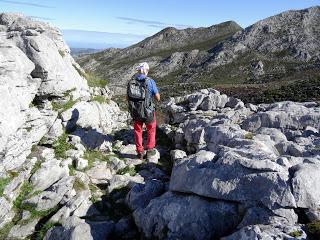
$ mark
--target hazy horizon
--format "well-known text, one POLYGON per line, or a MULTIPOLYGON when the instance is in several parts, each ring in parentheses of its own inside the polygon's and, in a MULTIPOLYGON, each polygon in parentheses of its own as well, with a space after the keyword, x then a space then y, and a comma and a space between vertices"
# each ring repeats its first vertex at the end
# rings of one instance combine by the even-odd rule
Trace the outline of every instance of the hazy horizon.
POLYGON ((147 37, 147 35, 136 35, 132 34, 112 33, 108 32, 90 31, 74 29, 62 29, 61 31, 63 35, 65 40, 70 48, 83 48, 102 49, 114 47, 115 48, 123 48, 139 42, 147 37))

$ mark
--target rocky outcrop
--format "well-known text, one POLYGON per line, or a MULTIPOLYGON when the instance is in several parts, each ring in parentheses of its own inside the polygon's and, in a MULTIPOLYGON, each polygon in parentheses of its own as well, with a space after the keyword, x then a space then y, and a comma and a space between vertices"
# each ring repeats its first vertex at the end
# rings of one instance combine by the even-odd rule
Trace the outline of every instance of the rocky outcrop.
MULTIPOLYGON (((0 18, 0 90, 1 94, 0 107, 0 223, 1 238, 24 239, 38 233, 39 222, 48 220, 59 209, 74 202, 79 188, 87 188, 90 180, 89 173, 84 175, 84 185, 74 174, 75 168, 82 171, 87 170, 92 167, 94 161, 101 161, 92 159, 88 160, 88 152, 98 148, 107 153, 112 151, 112 138, 109 133, 125 126, 127 117, 111 99, 113 93, 106 87, 89 87, 84 72, 71 56, 69 48, 65 43, 59 30, 49 24, 37 21, 19 14, 13 14, 1 13, 0 18), (7 230, 6 235, 1 234, 7 230)), ((96 235, 103 239, 111 232, 113 225, 108 221, 102 221, 102 224, 94 223, 84 226, 88 228, 87 235, 91 237, 90 226, 97 230, 96 235), (110 226, 108 231, 102 228, 106 225, 110 226)), ((84 205, 78 215, 82 217, 91 206, 93 202, 89 201, 86 210, 84 205)), ((58 220, 46 224, 63 224, 58 220)), ((65 214, 64 220, 69 221, 70 215, 65 214)), ((63 225, 67 230, 69 225, 63 225)), ((87 199, 91 197, 90 191, 87 199)), ((68 240, 70 235, 65 235, 68 240)))
MULTIPOLYGON (((0 17, 1 31, 0 39, 1 69, 1 86, 2 96, 0 106, 8 111, 1 111, 1 122, 0 155, 2 159, 4 170, 0 169, 0 175, 5 175, 5 170, 11 171, 22 166, 31 149, 32 145, 42 140, 48 144, 52 144, 63 132, 62 126, 72 128, 77 120, 83 128, 91 127, 100 129, 104 125, 104 132, 110 132, 117 122, 121 122, 120 110, 114 102, 102 104, 98 102, 87 102, 97 94, 97 89, 90 89, 85 78, 81 74, 82 70, 70 55, 70 51, 57 28, 53 27, 48 24, 36 21, 19 14, 8 14, 2 13, 0 17), (97 118, 90 122, 88 118, 83 120, 84 116, 88 115, 88 111, 93 111, 97 118), (79 102, 73 108, 68 110, 75 102, 79 102), (62 113, 58 116, 57 111, 62 113)), ((110 94, 108 89, 104 94, 110 94)), ((122 120, 126 119, 123 114, 122 120)))
MULTIPOLYGON (((319 19, 320 9, 316 6, 304 10, 296 11, 287 11, 269 18, 257 22, 243 31, 236 34, 228 41, 221 46, 222 49, 218 52, 212 64, 220 64, 234 58, 238 55, 251 50, 257 50, 258 52, 267 54, 284 51, 288 51, 290 53, 285 57, 289 58, 292 57, 306 61, 313 59, 319 59, 319 44, 316 39, 319 33, 312 27, 319 24, 319 19), (304 31, 296 31, 299 29, 304 31)), ((258 63, 258 68, 261 68, 261 63, 258 63)))
POLYGON ((240 219, 236 204, 215 201, 215 203, 197 196, 182 196, 169 192, 164 194, 160 197, 152 200, 146 208, 136 210, 134 213, 136 224, 142 228, 142 230, 147 238, 152 238, 156 237, 160 239, 177 239, 181 238, 190 239, 215 239, 227 234, 230 231, 239 223, 240 219))
MULTIPOLYGON (((317 190, 319 179, 318 174, 320 155, 319 148, 320 134, 319 136, 320 108, 316 103, 308 102, 304 103, 284 102, 257 105, 245 104, 240 100, 225 95, 213 89, 206 89, 181 97, 171 98, 164 106, 168 117, 167 121, 172 124, 164 127, 165 131, 172 139, 177 149, 172 152, 174 163, 170 180, 169 191, 163 195, 150 201, 147 206, 140 206, 134 213, 136 223, 149 238, 158 237, 166 239, 177 238, 209 239, 223 236, 228 239, 278 238, 283 239, 295 233, 299 235, 300 239, 306 239, 306 234, 298 223, 301 211, 313 221, 315 216, 315 209, 319 207, 318 194, 317 190), (222 225, 231 227, 224 230, 218 227, 220 235, 216 235, 215 221, 213 217, 209 234, 206 225, 201 224, 193 210, 197 208, 197 214, 206 204, 214 209, 216 204, 226 204, 225 209, 229 206, 235 207, 235 211, 230 215, 226 213, 221 217, 217 217, 222 221, 227 221, 222 225), (193 197, 207 202, 193 207, 193 203, 189 202, 193 197), (187 222, 190 218, 199 223, 193 228, 187 222), (184 209, 186 200, 189 207, 184 209), (176 204, 175 198, 179 199, 176 204)), ((205 216, 211 215, 207 208, 205 216)), ((218 216, 218 212, 213 212, 213 216, 218 216)))

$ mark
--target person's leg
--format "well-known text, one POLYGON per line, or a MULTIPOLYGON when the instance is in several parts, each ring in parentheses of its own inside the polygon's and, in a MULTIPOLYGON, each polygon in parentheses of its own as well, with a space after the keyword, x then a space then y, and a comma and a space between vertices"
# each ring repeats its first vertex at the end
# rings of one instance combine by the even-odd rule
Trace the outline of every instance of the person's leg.
POLYGON ((144 150, 143 143, 142 132, 143 134, 143 123, 138 121, 135 121, 134 124, 134 135, 136 147, 137 154, 142 154, 144 150))
POLYGON ((148 150, 154 148, 156 144, 156 114, 154 114, 154 121, 152 123, 148 123, 146 124, 147 134, 147 144, 146 146, 148 150))

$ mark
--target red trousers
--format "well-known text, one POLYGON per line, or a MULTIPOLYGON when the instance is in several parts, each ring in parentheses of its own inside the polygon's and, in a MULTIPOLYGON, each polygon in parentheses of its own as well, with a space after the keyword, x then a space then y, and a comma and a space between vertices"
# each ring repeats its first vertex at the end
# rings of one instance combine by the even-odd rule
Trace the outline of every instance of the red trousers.
MULTIPOLYGON (((136 148, 136 150, 138 154, 143 152, 144 150, 142 132, 143 134, 143 122, 138 121, 134 121, 134 133, 136 148)), ((150 123, 146 123, 147 135, 147 142, 146 146, 147 150, 152 149, 155 147, 156 143, 155 137, 156 135, 156 117, 154 114, 154 121, 150 123)))

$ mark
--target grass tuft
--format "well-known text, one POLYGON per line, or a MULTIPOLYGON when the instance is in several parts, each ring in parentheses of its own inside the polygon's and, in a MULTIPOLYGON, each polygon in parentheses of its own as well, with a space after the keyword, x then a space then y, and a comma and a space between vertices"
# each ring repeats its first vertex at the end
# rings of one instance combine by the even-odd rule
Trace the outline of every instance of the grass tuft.
POLYGON ((73 107, 77 101, 75 100, 69 99, 67 102, 63 103, 52 102, 52 107, 54 111, 63 112, 73 107))
POLYGON ((108 81, 104 79, 102 79, 91 73, 87 73, 86 72, 85 77, 87 80, 89 86, 92 87, 105 87, 108 83, 108 81))
POLYGON ((61 224, 57 222, 54 222, 50 221, 46 223, 42 226, 41 226, 40 230, 36 232, 36 238, 34 239, 39 240, 45 239, 44 238, 48 230, 52 228, 52 227, 61 226, 61 224))
POLYGON ((32 176, 36 171, 40 169, 41 165, 42 162, 38 160, 38 162, 37 160, 33 167, 30 173, 30 176, 32 176))
POLYGON ((71 176, 75 176, 75 172, 76 170, 74 166, 72 165, 67 166, 69 167, 69 175, 71 176))
POLYGON ((88 165, 87 169, 90 169, 92 166, 94 161, 96 161, 96 160, 109 162, 109 156, 105 155, 101 152, 97 150, 87 150, 84 154, 84 159, 88 160, 88 165))
POLYGON ((296 231, 294 231, 288 234, 292 237, 298 237, 302 236, 302 232, 298 230, 296 231))
POLYGON ((55 142, 53 145, 54 149, 55 157, 57 158, 64 159, 68 156, 66 156, 66 151, 67 151, 73 148, 73 146, 71 144, 67 143, 68 134, 67 133, 63 133, 55 142))
POLYGON ((116 173, 119 174, 123 175, 128 173, 130 176, 135 176, 137 173, 135 167, 126 166, 125 168, 121 169, 116 173))
POLYGON ((305 230, 307 234, 308 238, 308 239, 312 240, 316 240, 320 239, 320 221, 316 221, 311 223, 306 224, 306 228, 305 230))
POLYGON ((23 200, 27 199, 27 198, 31 193, 33 189, 32 185, 27 181, 25 181, 20 190, 20 194, 19 195, 13 203, 13 206, 17 209, 23 209, 22 206, 22 204, 23 200))
POLYGON ((252 140, 253 138, 253 133, 249 132, 245 134, 244 137, 245 139, 252 140))
POLYGON ((86 79, 88 84, 88 86, 93 87, 105 87, 108 83, 108 81, 104 79, 102 79, 96 76, 95 74, 91 73, 86 73, 82 70, 80 69, 75 65, 73 65, 73 66, 80 76, 86 79))
POLYGON ((101 104, 108 103, 109 103, 109 100, 106 99, 102 96, 94 96, 91 100, 91 101, 95 101, 101 104))
POLYGON ((65 51, 61 50, 58 50, 59 53, 62 58, 66 57, 65 56, 65 51))
POLYGON ((7 237, 10 231, 15 224, 12 222, 10 222, 8 223, 1 228, 0 233, 0 239, 7 239, 7 237))
POLYGON ((73 187, 74 188, 76 192, 80 192, 86 190, 86 186, 85 185, 82 181, 82 180, 77 177, 76 177, 74 182, 73 187))
POLYGON ((1 178, 0 181, 0 197, 4 196, 3 195, 4 190, 6 186, 11 180, 11 178, 1 178))

